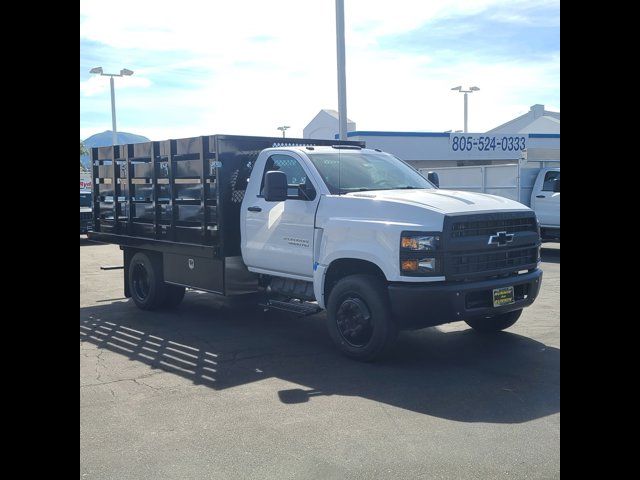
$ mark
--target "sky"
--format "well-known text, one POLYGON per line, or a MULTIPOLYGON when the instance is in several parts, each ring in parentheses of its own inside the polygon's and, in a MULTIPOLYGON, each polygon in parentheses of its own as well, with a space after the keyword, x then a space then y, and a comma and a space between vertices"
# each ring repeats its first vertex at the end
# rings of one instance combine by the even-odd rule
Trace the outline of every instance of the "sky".
MULTIPOLYGON (((153 0, 80 0, 80 139, 111 129, 109 78, 88 73, 90 69, 101 65, 106 73, 118 73, 123 67, 135 71, 132 76, 115 78, 117 129, 156 140, 215 134, 280 136, 277 126, 290 125, 287 137, 302 137, 303 129, 322 108, 338 109, 334 0, 153 0)), ((347 114, 359 130, 432 131, 462 130, 463 126, 463 95, 450 88, 477 86, 480 90, 469 95, 469 132, 484 132, 527 112, 533 104, 544 104, 547 110, 560 111, 559 0, 345 0, 347 114)))

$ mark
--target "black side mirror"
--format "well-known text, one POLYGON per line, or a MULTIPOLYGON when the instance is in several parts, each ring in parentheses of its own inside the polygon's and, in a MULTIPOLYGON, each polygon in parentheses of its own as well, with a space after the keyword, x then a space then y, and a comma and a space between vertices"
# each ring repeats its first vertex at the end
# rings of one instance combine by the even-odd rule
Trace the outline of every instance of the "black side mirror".
POLYGON ((554 184, 554 193, 559 193, 560 191, 560 179, 558 178, 556 182, 554 184))
POLYGON ((264 195, 265 201, 271 202, 278 201, 283 201, 287 199, 288 187, 286 174, 281 171, 268 171, 265 176, 264 195))
POLYGON ((439 188, 439 177, 437 172, 435 172, 431 171, 427 173, 427 179, 433 184, 437 187, 439 188))

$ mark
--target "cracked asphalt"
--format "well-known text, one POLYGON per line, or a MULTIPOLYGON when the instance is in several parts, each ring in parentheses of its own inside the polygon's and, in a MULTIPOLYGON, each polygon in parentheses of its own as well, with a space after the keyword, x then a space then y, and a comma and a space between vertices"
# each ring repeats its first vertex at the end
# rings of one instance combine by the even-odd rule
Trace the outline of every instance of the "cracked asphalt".
POLYGON ((402 333, 393 356, 379 363, 363 364, 346 359, 333 349, 322 314, 300 319, 276 314, 263 315, 235 308, 215 296, 188 291, 183 303, 173 312, 142 312, 123 296, 122 270, 100 271, 99 266, 122 264, 119 247, 80 240, 80 479, 344 479, 401 478, 449 479, 506 478, 546 479, 559 478, 560 249, 552 243, 542 250, 544 276, 540 296, 511 329, 491 337, 473 333, 464 323, 402 333))

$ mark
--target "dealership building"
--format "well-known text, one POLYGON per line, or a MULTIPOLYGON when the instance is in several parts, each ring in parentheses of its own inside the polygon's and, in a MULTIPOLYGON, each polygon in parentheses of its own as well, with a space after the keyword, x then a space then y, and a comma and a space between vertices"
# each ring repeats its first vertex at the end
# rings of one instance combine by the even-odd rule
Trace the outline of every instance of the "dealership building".
MULTIPOLYGON (((484 133, 361 131, 357 130, 355 121, 347 121, 348 139, 366 142, 367 148, 377 148, 393 154, 410 163, 416 168, 432 168, 449 166, 486 165, 497 165, 517 162, 525 158, 529 161, 560 162, 560 113, 545 110, 544 105, 536 104, 526 113, 484 133)), ((339 128, 338 111, 325 109, 320 111, 304 129, 303 134, 304 138, 314 138, 337 139, 339 128)))

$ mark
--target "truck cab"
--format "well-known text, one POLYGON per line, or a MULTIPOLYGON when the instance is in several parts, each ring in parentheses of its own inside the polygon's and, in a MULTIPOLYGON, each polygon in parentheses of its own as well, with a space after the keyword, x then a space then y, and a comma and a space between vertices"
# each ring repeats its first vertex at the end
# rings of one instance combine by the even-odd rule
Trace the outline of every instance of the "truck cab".
POLYGON ((359 358, 375 357, 386 348, 398 329, 418 328, 462 320, 480 330, 498 330, 513 324, 523 308, 534 301, 540 286, 541 272, 538 268, 540 239, 536 216, 531 209, 513 200, 492 195, 438 189, 402 160, 381 151, 349 146, 268 148, 259 154, 248 182, 240 214, 242 257, 249 271, 256 273, 277 293, 315 300, 320 308, 327 308, 330 334, 347 354, 359 358))

